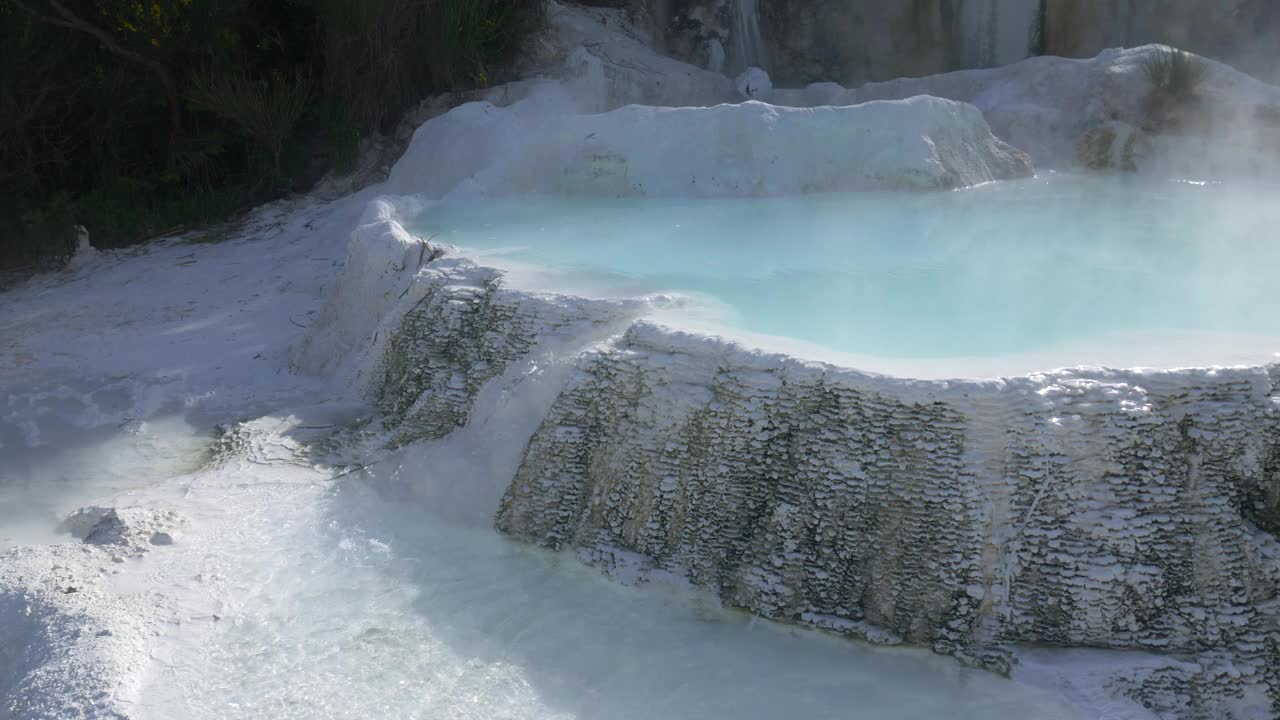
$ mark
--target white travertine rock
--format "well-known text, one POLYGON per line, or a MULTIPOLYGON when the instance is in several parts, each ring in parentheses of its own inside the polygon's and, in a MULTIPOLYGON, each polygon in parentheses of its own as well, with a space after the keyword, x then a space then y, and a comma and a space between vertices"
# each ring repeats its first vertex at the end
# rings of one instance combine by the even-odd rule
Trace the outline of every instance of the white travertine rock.
POLYGON ((765 99, 773 89, 773 85, 767 72, 757 67, 749 67, 735 79, 735 86, 739 95, 744 99, 749 100, 765 99))
POLYGON ((1025 155, 993 137, 980 112, 966 104, 926 97, 848 107, 782 108, 753 102, 704 108, 627 106, 604 114, 577 115, 552 91, 503 109, 484 102, 462 106, 423 125, 388 181, 390 191, 431 197, 539 193, 579 195, 708 197, 773 195, 856 190, 938 190, 960 188, 994 180, 1029 176, 1033 170, 1025 155))

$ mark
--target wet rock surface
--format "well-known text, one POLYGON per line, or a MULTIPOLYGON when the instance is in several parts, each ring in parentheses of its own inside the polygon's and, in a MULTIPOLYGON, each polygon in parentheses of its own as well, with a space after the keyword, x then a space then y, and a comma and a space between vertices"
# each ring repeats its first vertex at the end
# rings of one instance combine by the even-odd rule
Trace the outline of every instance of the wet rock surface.
POLYGON ((1275 369, 1155 375, 1067 372, 981 385, 938 386, 880 379, 668 336, 639 325, 616 347, 589 355, 533 439, 496 519, 500 530, 612 569, 642 557, 632 574, 673 573, 717 593, 723 602, 764 616, 882 640, 884 633, 998 670, 1008 669, 1010 645, 1031 644, 1144 650, 1197 660, 1126 681, 1126 694, 1157 706, 1173 693, 1186 707, 1165 707, 1171 717, 1201 717, 1274 693, 1277 566, 1273 537, 1250 522, 1250 499, 1276 490, 1268 461, 1280 444, 1275 369))
POLYGON ((514 362, 527 356, 537 347, 545 348, 560 343, 588 342, 587 338, 603 335, 637 313, 637 303, 601 302, 567 302, 555 296, 531 297, 501 287, 498 272, 464 263, 442 261, 421 277, 422 299, 410 310, 386 348, 385 372, 377 405, 397 429, 394 444, 403 444, 414 440, 443 437, 464 425, 478 391, 486 382, 502 374, 514 362))

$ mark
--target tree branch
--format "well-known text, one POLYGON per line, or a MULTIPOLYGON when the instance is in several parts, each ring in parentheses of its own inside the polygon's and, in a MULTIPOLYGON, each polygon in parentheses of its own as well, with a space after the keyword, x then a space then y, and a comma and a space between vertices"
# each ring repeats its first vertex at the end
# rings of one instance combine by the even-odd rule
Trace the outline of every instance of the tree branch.
POLYGON ((118 56, 141 65, 152 71, 160 82, 163 88, 169 105, 171 130, 170 148, 180 133, 182 126, 181 106, 176 84, 170 72, 164 65, 153 59, 125 47, 118 42, 105 30, 82 19, 69 9, 59 0, 44 0, 57 16, 52 16, 38 11, 25 0, 10 0, 16 5, 40 22, 84 33, 94 38, 108 51, 118 56))

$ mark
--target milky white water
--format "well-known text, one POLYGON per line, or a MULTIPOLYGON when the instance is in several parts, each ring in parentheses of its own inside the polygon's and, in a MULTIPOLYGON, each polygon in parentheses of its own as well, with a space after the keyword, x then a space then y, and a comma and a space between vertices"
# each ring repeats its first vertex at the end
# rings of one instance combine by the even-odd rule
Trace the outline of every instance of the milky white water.
POLYGON ((298 484, 292 464, 230 464, 195 474, 187 493, 236 518, 200 565, 200 575, 216 586, 220 619, 193 636, 179 634, 141 695, 140 718, 455 718, 476 719, 875 718, 974 720, 1005 717, 1061 719, 1082 717, 1050 694, 917 649, 887 649, 772 623, 720 608, 716 599, 669 584, 628 586, 605 577, 573 556, 506 540, 492 529, 492 515, 527 442, 564 379, 564 367, 538 357, 514 367, 482 389, 468 425, 444 439, 417 443, 375 460, 366 470, 326 483, 298 484))
POLYGON ((772 624, 718 608, 715 600, 666 586, 628 587, 609 581, 568 554, 559 555, 507 541, 487 527, 457 522, 447 508, 433 508, 380 492, 377 478, 344 480, 321 502, 305 510, 266 513, 245 538, 259 550, 239 556, 226 613, 206 639, 186 645, 160 669, 148 698, 146 718, 521 718, 735 718, 1045 718, 1076 718, 1048 695, 920 650, 875 649, 850 641, 772 624))
MULTIPOLYGON (((1067 346, 1110 345, 1117 338, 1151 337, 1142 346, 1170 348, 1132 361, 1144 365, 1178 356, 1177 346, 1234 345, 1224 335, 1280 337, 1280 305, 1272 277, 1280 262, 1280 203, 1275 203, 1276 189, 1053 174, 1027 181, 999 183, 951 193, 866 193, 759 199, 492 199, 433 207, 414 221, 415 231, 480 255, 483 262, 517 268, 539 267, 537 282, 553 288, 610 296, 665 291, 705 298, 702 314, 732 328, 811 342, 837 351, 872 356, 915 359, 996 356, 1049 351, 1067 346)), ((1061 353, 1058 364, 1095 362, 1089 351, 1061 353)), ((1203 362, 1202 354, 1186 354, 1184 362, 1203 362)))
POLYGON ((128 419, 97 425, 102 415, 110 416, 130 399, 124 389, 107 387, 88 392, 73 382, 31 395, 9 397, 10 406, 20 403, 22 414, 39 420, 0 417, 0 549, 19 544, 65 542, 71 539, 59 526, 68 514, 87 503, 111 498, 126 502, 130 493, 193 470, 204 464, 211 435, 192 426, 180 413, 160 413, 148 419, 128 419))

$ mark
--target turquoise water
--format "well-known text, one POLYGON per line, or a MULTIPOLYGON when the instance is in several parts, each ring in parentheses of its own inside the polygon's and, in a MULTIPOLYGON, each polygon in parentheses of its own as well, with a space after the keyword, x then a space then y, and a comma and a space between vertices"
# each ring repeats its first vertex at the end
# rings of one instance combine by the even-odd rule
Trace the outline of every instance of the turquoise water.
POLYGON ((946 193, 864 193, 761 199, 698 200, 550 198, 487 199, 432 208, 415 221, 412 230, 477 254, 490 264, 535 264, 548 270, 540 275, 553 289, 586 290, 606 296, 671 291, 713 300, 723 311, 722 322, 745 331, 810 341, 839 351, 898 358, 982 357, 1046 350, 1065 344, 1135 332, 1208 332, 1280 336, 1280 306, 1271 277, 1280 266, 1280 209, 1276 189, 1065 175, 1049 176, 946 193))

